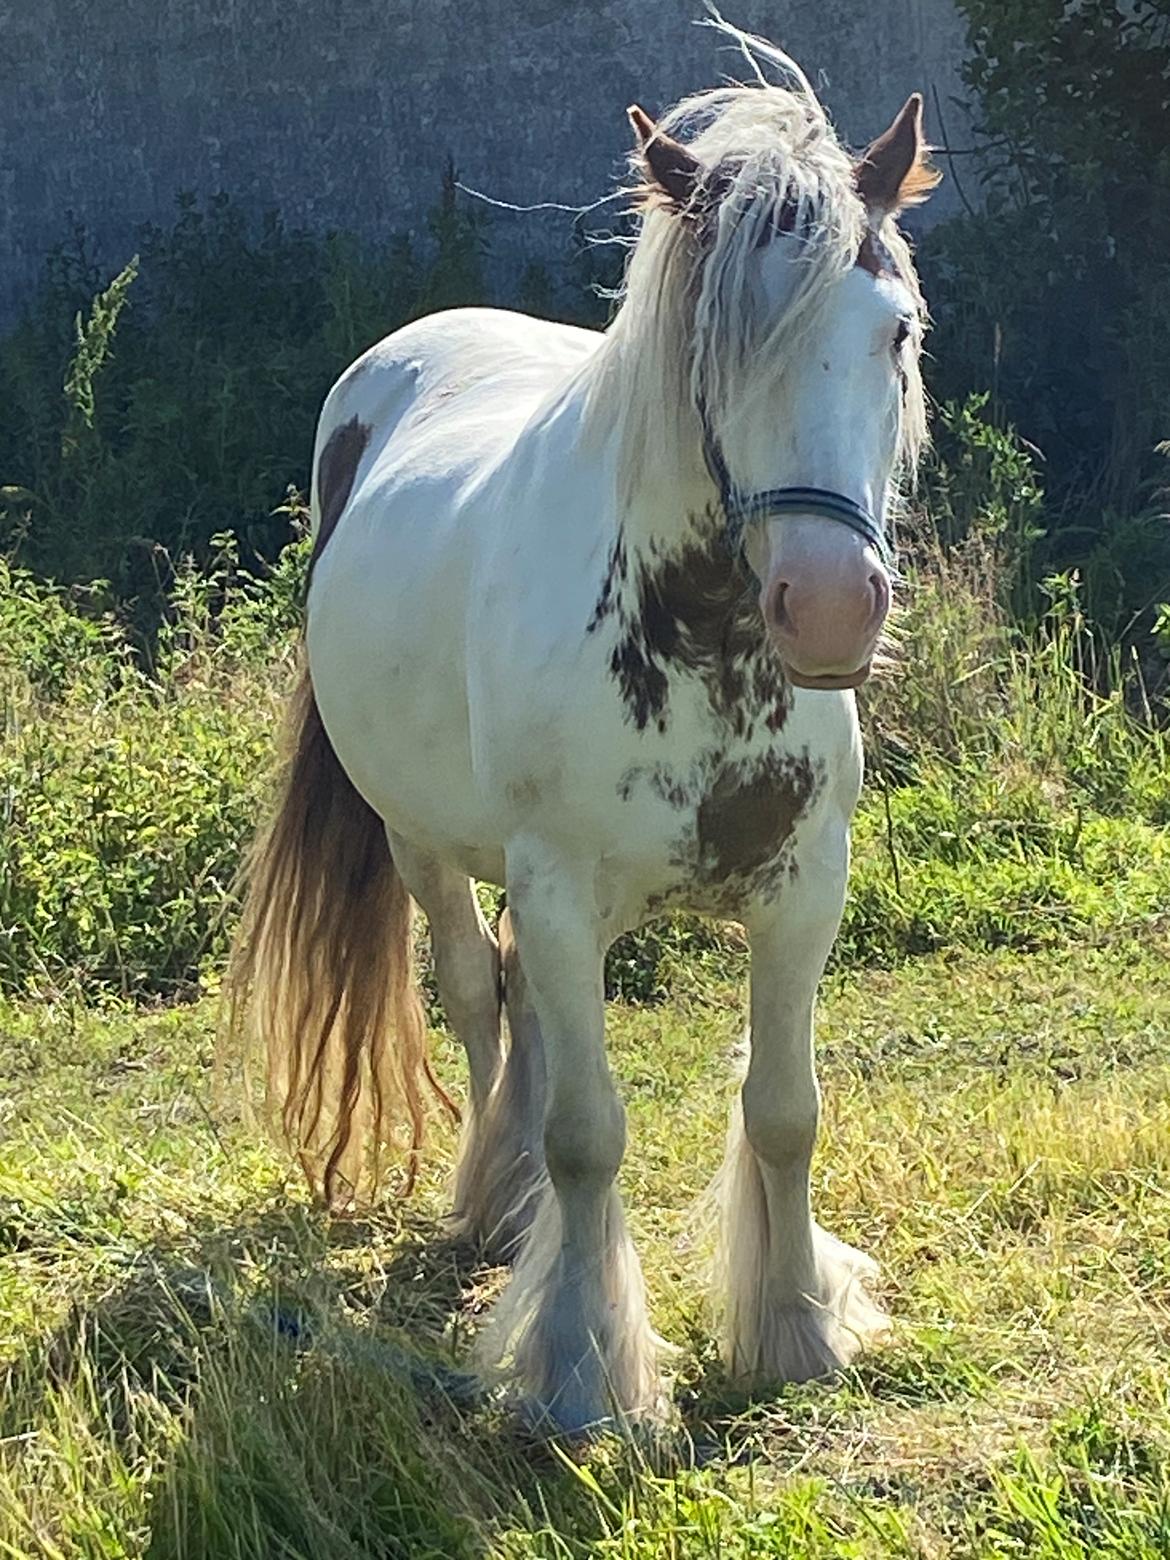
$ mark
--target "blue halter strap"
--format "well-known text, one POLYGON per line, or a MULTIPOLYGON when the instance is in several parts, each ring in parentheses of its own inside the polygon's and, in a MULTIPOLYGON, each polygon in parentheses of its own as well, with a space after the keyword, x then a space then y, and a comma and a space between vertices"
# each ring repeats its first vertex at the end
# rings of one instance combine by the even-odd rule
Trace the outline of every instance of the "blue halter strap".
POLYGON ((722 451, 711 427, 705 406, 699 406, 703 437, 703 451, 708 470, 719 493, 725 520, 725 538, 729 551, 737 558, 742 556, 744 533, 749 525, 789 515, 814 515, 846 525, 872 546, 887 569, 894 573, 894 556, 880 524, 870 511, 854 500, 838 492, 811 486, 791 486, 750 493, 743 493, 731 479, 722 451))

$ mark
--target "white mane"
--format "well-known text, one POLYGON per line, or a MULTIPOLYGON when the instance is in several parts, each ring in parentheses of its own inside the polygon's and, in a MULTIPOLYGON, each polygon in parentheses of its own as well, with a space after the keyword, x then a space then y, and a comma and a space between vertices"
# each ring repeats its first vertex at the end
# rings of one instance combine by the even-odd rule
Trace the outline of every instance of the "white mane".
MULTIPOLYGON (((665 115, 657 128, 685 144, 704 168, 686 212, 673 211, 657 191, 641 188, 642 218, 621 291, 621 306, 593 363, 586 405, 587 423, 619 438, 618 491, 626 503, 647 475, 648 462, 683 479, 694 472, 700 449, 696 408, 702 398, 716 427, 765 396, 778 418, 784 418, 787 367, 834 284, 855 265, 869 223, 855 185, 854 164, 803 74, 783 53, 720 22, 716 25, 740 43, 756 70, 757 85, 722 87, 687 98, 665 115), (753 254, 781 225, 802 239, 794 289, 782 314, 767 319, 754 284, 753 254), (794 82, 792 90, 766 83, 754 56, 783 69, 794 82)), ((900 465, 912 471, 925 437, 925 408, 916 354, 909 357, 900 465)), ((921 298, 907 243, 889 218, 877 234, 921 309, 921 298)))

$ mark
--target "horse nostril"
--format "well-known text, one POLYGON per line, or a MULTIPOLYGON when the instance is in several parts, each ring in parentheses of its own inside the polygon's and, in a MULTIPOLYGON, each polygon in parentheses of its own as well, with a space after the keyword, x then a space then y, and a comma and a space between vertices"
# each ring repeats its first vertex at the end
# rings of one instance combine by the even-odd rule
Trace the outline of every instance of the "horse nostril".
POLYGON ((873 604, 873 615, 875 619, 882 620, 887 615, 890 603, 890 590, 888 580, 884 573, 876 571, 870 575, 869 582, 873 604))
POLYGON ((791 632, 792 628, 790 617, 785 602, 785 597, 788 590, 788 583, 781 581, 774 588, 770 602, 770 616, 772 625, 775 630, 785 630, 791 632))

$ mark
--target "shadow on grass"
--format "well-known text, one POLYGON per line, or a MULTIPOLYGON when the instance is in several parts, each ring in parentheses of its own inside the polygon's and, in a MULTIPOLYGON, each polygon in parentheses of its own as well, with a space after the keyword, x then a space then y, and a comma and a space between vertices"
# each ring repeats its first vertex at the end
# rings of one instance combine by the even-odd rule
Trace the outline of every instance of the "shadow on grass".
POLYGON ((70 1423, 77 1440, 98 1448, 106 1528, 120 1520, 111 1485, 146 1478, 150 1485, 148 1556, 163 1557, 305 1557, 410 1556, 412 1560, 455 1560, 486 1553, 501 1529, 595 1531, 596 1498, 568 1460, 534 1448, 518 1424, 488 1402, 460 1365, 460 1319, 492 1277, 436 1223, 417 1218, 393 1229, 363 1220, 330 1223, 298 1208, 275 1208, 255 1219, 138 1251, 117 1287, 75 1304, 65 1324, 30 1345, 0 1376, 0 1435, 27 1449, 30 1480, 42 1429, 70 1423))
MULTIPOLYGON (((33 1344, 0 1381, 0 1438, 17 1437, 18 1482, 46 1478, 44 1448, 69 1439, 86 1448, 72 1498, 95 1503, 94 1534, 120 1537, 138 1501, 138 1545, 82 1548, 84 1553, 142 1553, 154 1560, 355 1560, 378 1556, 460 1560, 513 1550, 528 1557, 588 1555, 623 1530, 629 1510, 651 1519, 689 1467, 743 1463, 763 1448, 774 1464, 789 1439, 799 1464, 810 1426, 851 1423, 874 1398, 917 1404, 974 1390, 954 1360, 917 1342, 873 1357, 834 1386, 818 1383, 747 1398, 722 1373, 711 1341, 696 1318, 676 1396, 683 1434, 640 1435, 579 1451, 535 1443, 519 1420, 484 1394, 464 1367, 466 1332, 503 1277, 446 1237, 441 1223, 414 1215, 331 1222, 298 1205, 274 1205, 228 1227, 209 1227, 134 1252, 118 1285, 77 1302, 65 1324, 33 1344)), ((59 1496, 45 1488, 39 1505, 50 1510, 59 1496)))
POLYGON ((808 1428, 843 1427, 868 1413, 872 1405, 913 1408, 985 1397, 994 1387, 993 1373, 963 1351, 949 1334, 939 1329, 921 1328, 898 1342, 875 1348, 835 1376, 802 1383, 757 1383, 749 1387, 728 1375, 714 1342, 694 1329, 685 1357, 687 1364, 675 1387, 678 1405, 686 1432, 704 1463, 748 1462, 767 1440, 770 1457, 789 1431, 802 1449, 808 1428))

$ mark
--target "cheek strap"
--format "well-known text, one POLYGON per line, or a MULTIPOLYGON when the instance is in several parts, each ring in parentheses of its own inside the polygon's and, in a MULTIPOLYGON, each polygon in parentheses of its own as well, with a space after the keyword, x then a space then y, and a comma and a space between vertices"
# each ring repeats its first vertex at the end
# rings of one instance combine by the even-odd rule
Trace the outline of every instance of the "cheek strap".
POLYGON ((869 510, 849 497, 835 491, 811 486, 790 486, 750 493, 743 493, 731 479, 723 453, 711 427, 705 405, 699 406, 703 437, 703 453, 710 474, 719 493, 725 521, 725 542, 733 556, 741 558, 746 527, 788 515, 814 515, 846 525, 873 547, 889 573, 894 573, 895 560, 881 524, 869 510))

